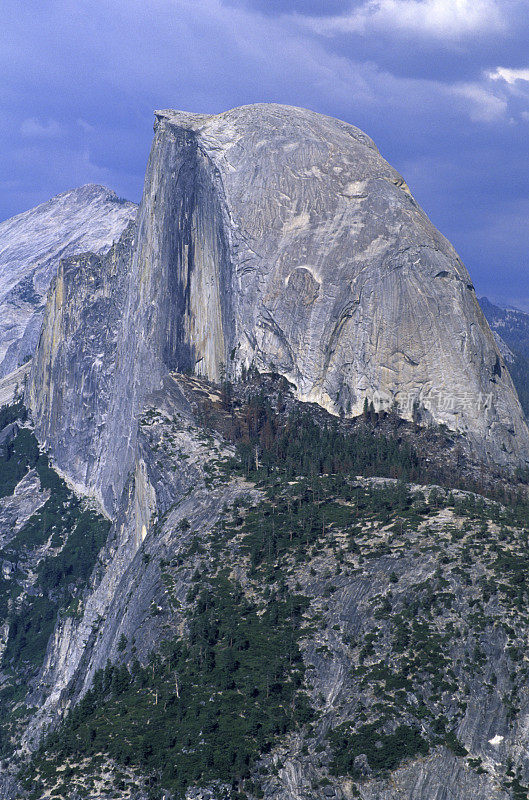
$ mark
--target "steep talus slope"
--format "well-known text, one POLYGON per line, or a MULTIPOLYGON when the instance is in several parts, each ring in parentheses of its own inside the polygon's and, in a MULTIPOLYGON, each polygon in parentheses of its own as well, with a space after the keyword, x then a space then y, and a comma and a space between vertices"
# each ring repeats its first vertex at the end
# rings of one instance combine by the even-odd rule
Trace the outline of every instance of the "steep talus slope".
POLYGON ((0 223, 0 376, 7 375, 33 354, 38 340, 48 287, 56 272, 60 258, 89 251, 99 254, 105 253, 136 214, 137 205, 119 199, 116 194, 103 186, 87 185, 63 193, 32 209, 0 223))
MULTIPOLYGON (((162 376, 170 370, 191 371, 217 381, 223 373, 235 378, 250 367, 277 370, 292 382, 300 399, 315 401, 335 414, 361 414, 366 399, 378 408, 396 406, 403 417, 440 422, 466 432, 480 456, 501 463, 525 463, 529 453, 529 433, 507 369, 478 304, 470 278, 450 244, 435 229, 416 204, 400 176, 384 161, 369 138, 355 127, 302 109, 256 104, 211 117, 168 111, 158 113, 135 240, 128 256, 128 273, 112 301, 121 312, 118 347, 98 352, 94 369, 83 355, 85 381, 94 380, 93 398, 82 409, 69 388, 79 382, 79 367, 54 361, 48 337, 42 340, 31 382, 30 400, 39 439, 52 449, 58 466, 102 500, 108 512, 115 513, 135 452, 136 420, 145 396, 159 387, 162 376), (70 420, 69 448, 62 448, 63 430, 48 407, 51 381, 60 395, 61 418, 70 420), (114 374, 112 390, 98 398, 96 371, 114 374), (86 437, 96 440, 104 458, 95 457, 86 437), (99 406, 91 418, 91 402, 99 406)), ((67 329, 78 310, 50 301, 44 330, 55 330, 57 312, 67 329)))

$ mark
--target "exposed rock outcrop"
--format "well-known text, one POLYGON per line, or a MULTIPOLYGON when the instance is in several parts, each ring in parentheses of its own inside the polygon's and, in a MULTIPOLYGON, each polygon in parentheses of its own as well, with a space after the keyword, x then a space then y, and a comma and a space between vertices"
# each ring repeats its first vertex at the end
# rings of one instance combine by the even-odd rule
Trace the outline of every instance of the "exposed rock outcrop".
MULTIPOLYGON (((382 158, 372 141, 354 126, 305 110, 267 104, 242 107, 216 116, 159 111, 134 243, 130 237, 119 259, 126 274, 103 289, 113 310, 111 344, 94 347, 77 327, 90 292, 81 285, 90 271, 73 271, 79 260, 62 269, 48 310, 29 395, 39 437, 52 449, 57 464, 87 491, 98 496, 109 511, 116 508, 135 453, 136 421, 144 396, 160 387, 162 376, 171 370, 190 371, 216 381, 224 374, 235 377, 251 366, 284 374, 294 385, 299 399, 315 401, 335 414, 361 414, 366 399, 377 407, 397 406, 404 417, 436 422, 466 432, 480 456, 502 464, 524 464, 529 456, 529 433, 505 363, 481 311, 468 273, 448 241, 436 230, 413 199, 401 176, 382 158), (73 290, 63 299, 65 273, 73 290)), ((102 276, 110 270, 112 254, 96 266, 102 276)))
POLYGON ((0 378, 0 406, 9 405, 18 397, 22 396, 27 383, 31 366, 31 361, 28 361, 20 367, 7 375, 3 378, 0 378))
POLYGON ((333 413, 360 414, 366 397, 377 405, 397 404, 409 419, 415 403, 436 421, 470 433, 484 450, 502 460, 502 452, 525 457, 529 439, 512 385, 480 309, 470 277, 450 244, 439 234, 415 202, 401 176, 384 161, 372 141, 355 127, 305 110, 258 104, 211 117, 159 111, 157 137, 173 137, 183 130, 194 136, 199 151, 210 160, 228 230, 233 278, 233 359, 226 368, 236 373, 243 363, 269 369, 272 365, 296 385, 299 399, 314 400, 333 413))
POLYGON ((136 214, 137 206, 133 203, 120 200, 114 192, 102 186, 89 184, 63 193, 32 209, 0 223, 0 377, 12 372, 33 354, 38 341, 47 292, 61 258, 89 251, 99 254, 105 253, 136 214))
MULTIPOLYGON (((31 377, 26 394, 38 424, 38 433, 43 446, 50 449, 58 466, 81 493, 99 496, 94 486, 99 474, 107 469, 112 455, 105 450, 106 440, 104 434, 110 406, 116 391, 117 363, 124 309, 127 297, 128 266, 134 239, 134 226, 131 222, 107 255, 102 257, 89 253, 61 261, 53 290, 50 295, 42 329, 37 356, 32 365, 31 377)), ((121 489, 127 476, 125 466, 121 489)), ((122 427, 122 435, 127 435, 126 429, 122 427)), ((131 421, 128 416, 127 421, 130 429, 131 421)), ((117 436, 116 425, 112 429, 117 436)))

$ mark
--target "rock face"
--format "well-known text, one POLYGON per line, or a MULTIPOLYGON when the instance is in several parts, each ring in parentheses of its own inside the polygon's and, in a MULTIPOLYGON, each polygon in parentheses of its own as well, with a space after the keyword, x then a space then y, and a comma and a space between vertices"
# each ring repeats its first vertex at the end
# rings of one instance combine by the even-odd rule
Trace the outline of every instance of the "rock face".
POLYGON ((29 401, 39 425, 41 444, 52 449, 57 464, 81 493, 90 493, 91 481, 109 464, 110 454, 105 452, 106 438, 103 434, 116 385, 116 362, 126 295, 129 259, 134 239, 134 227, 131 223, 119 240, 103 258, 90 252, 61 261, 43 324, 37 356, 34 360, 28 392, 29 401))
POLYGON ((89 251, 99 254, 105 253, 136 213, 136 205, 119 199, 113 192, 103 186, 87 185, 60 194, 35 208, 0 223, 0 377, 13 371, 33 354, 39 337, 47 291, 61 258, 89 251))
MULTIPOLYGON (((279 106, 260 105, 241 108, 210 118, 171 111, 159 112, 155 150, 161 141, 191 140, 210 172, 222 204, 230 257, 233 317, 224 335, 232 357, 225 368, 236 373, 243 365, 269 369, 272 365, 296 385, 299 399, 316 401, 333 413, 360 414, 366 397, 377 405, 396 403, 409 418, 415 403, 437 421, 473 434, 491 452, 501 448, 527 455, 527 433, 508 376, 481 312, 468 273, 450 244, 438 233, 414 201, 401 176, 383 160, 370 138, 350 125, 303 110, 279 106)), ((213 378, 219 369, 197 352, 195 371, 213 378)), ((155 214, 152 191, 144 200, 155 214)))
MULTIPOLYGON (((53 452, 57 464, 87 491, 98 496, 108 510, 115 509, 135 454, 136 418, 145 396, 160 386, 163 375, 171 370, 188 371, 218 381, 224 373, 234 378, 250 366, 279 372, 295 385, 298 398, 315 401, 335 414, 358 415, 367 399, 377 407, 398 406, 403 417, 445 423, 449 428, 466 431, 479 455, 502 464, 525 462, 529 455, 529 433, 505 363, 484 318, 467 272, 454 250, 417 205, 400 175, 382 158, 372 141, 354 126, 309 111, 277 105, 251 105, 211 117, 165 110, 156 113, 155 134, 135 236, 129 236, 119 255, 126 274, 101 288, 120 319, 112 317, 110 347, 102 341, 95 346, 78 332, 89 291, 81 284, 97 278, 77 261, 63 268, 49 304, 29 395, 39 437, 53 452), (63 295, 64 280, 73 288, 63 295)), ((103 258, 94 271, 100 276, 112 271, 113 254, 103 258)))

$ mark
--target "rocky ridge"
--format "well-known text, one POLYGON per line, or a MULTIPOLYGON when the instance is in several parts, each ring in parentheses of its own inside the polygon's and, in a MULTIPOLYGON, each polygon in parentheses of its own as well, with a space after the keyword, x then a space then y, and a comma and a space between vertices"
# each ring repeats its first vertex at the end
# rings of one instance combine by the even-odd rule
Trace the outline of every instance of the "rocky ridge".
POLYGON ((9 374, 34 354, 39 336, 48 288, 56 273, 59 259, 88 251, 98 254, 104 254, 136 214, 137 205, 119 199, 115 193, 102 186, 90 184, 60 194, 45 203, 0 223, 0 377, 9 374))
POLYGON ((480 303, 491 328, 495 336, 500 342, 500 346, 519 396, 525 415, 529 418, 529 314, 514 308, 503 308, 490 302, 486 297, 481 297, 480 303))

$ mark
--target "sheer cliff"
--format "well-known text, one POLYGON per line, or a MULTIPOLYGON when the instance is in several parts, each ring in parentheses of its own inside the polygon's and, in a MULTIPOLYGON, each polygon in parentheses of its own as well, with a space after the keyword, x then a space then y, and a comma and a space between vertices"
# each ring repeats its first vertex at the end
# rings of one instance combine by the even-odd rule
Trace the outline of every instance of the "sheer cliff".
MULTIPOLYGON (((368 400, 378 409, 396 406, 403 417, 437 422, 465 432, 481 456, 502 463, 525 463, 529 453, 529 433, 508 371, 479 306, 470 277, 450 244, 439 234, 415 202, 401 177, 381 156, 370 138, 351 125, 301 109, 266 104, 242 107, 213 117, 165 110, 157 112, 154 139, 134 241, 129 243, 126 278, 112 301, 120 311, 116 345, 83 353, 81 369, 75 358, 55 363, 48 333, 42 338, 29 395, 40 439, 53 450, 58 466, 100 499, 108 510, 115 508, 134 457, 135 421, 143 400, 169 370, 191 371, 216 381, 224 374, 235 378, 248 368, 279 371, 295 386, 299 399, 315 401, 335 414, 358 415, 368 400), (50 381, 60 395, 79 383, 79 369, 93 387, 98 409, 91 427, 76 398, 58 397, 63 416, 72 423, 66 446, 49 407, 50 381), (86 436, 96 438, 104 458, 95 457, 82 445, 86 436), (97 395, 97 374, 112 374, 112 387, 97 395), (60 362, 60 381, 52 374, 60 362)), ((56 313, 66 326, 76 326, 77 303, 74 295, 69 306, 50 302, 44 328, 49 332, 57 328, 56 313)))
POLYGON ((89 251, 99 254, 104 254, 136 215, 136 204, 120 200, 111 190, 99 185, 87 185, 63 193, 32 209, 0 223, 0 377, 12 372, 33 354, 38 341, 49 284, 54 277, 61 258, 89 251))

